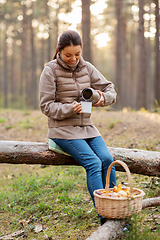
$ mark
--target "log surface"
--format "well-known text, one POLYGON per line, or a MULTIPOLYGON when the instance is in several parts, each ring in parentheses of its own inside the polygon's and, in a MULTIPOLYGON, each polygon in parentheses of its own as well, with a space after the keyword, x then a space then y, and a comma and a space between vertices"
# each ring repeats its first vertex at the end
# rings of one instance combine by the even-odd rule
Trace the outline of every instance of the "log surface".
MULTIPOLYGON (((73 158, 65 155, 56 153, 48 149, 48 143, 40 142, 33 142, 11 141, 0 141, 0 163, 17 164, 31 164, 54 165, 80 165, 73 158)), ((141 150, 137 149, 133 149, 117 148, 108 147, 108 148, 115 160, 122 160, 127 164, 129 168, 131 173, 135 173, 140 174, 151 176, 160 176, 160 152, 148 151, 141 150)), ((115 165, 117 171, 125 171, 122 167, 118 165, 115 165)))
POLYGON ((54 165, 78 165, 78 163, 71 157, 61 154, 56 153, 48 149, 48 143, 42 142, 32 142, 12 141, 0 141, 0 163, 21 164, 33 164, 54 165))

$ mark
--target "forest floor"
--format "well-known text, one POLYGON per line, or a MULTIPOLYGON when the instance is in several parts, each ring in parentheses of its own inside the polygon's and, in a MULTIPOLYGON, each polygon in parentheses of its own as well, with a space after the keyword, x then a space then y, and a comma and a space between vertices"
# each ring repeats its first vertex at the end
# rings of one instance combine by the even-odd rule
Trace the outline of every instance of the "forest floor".
MULTIPOLYGON (((147 150, 160 151, 160 114, 156 113, 152 113, 145 111, 128 111, 125 109, 122 111, 108 111, 101 109, 97 109, 92 111, 92 119, 95 125, 101 133, 104 140, 108 146, 113 147, 135 148, 147 150)), ((0 110, 0 140, 7 140, 30 141, 47 141, 47 118, 39 111, 32 111, 4 110, 6 111, 0 110)))
MULTIPOLYGON (((52 239, 84 239, 99 227, 99 221, 87 190, 84 170, 80 167, 53 166, 47 167, 27 165, 15 165, 0 164, 0 237, 20 230, 25 232, 15 239, 26 239, 30 240, 35 239, 47 240, 52 239)), ((108 111, 108 109, 94 109, 92 112, 92 120, 101 133, 104 140, 109 147, 134 148, 155 151, 160 151, 160 113, 152 113, 145 111, 128 111, 125 109, 122 111, 108 111)), ((43 142, 47 141, 47 118, 39 111, 5 110, 0 108, 0 140, 13 141, 28 141, 43 142)), ((148 240, 153 239, 160 240, 160 217, 159 208, 151 208, 143 210, 138 216, 133 216, 132 220, 131 229, 123 239, 143 239, 148 240)), ((132 173, 133 185, 144 190, 146 194, 144 198, 149 197, 159 196, 159 190, 160 178, 143 176, 132 173)), ((124 180, 125 173, 117 172, 117 180, 124 180)))

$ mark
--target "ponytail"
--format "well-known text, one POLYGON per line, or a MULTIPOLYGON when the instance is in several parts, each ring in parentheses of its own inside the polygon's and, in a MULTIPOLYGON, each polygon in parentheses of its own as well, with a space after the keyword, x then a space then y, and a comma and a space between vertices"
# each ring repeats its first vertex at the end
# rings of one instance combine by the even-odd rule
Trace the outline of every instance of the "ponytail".
POLYGON ((56 59, 57 54, 59 51, 58 45, 56 48, 56 51, 54 55, 53 60, 56 59))

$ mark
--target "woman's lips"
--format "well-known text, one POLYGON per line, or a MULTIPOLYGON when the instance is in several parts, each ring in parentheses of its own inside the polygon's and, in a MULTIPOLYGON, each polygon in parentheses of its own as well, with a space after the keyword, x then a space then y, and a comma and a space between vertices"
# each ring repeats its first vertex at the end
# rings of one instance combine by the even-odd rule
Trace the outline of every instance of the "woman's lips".
POLYGON ((76 61, 69 61, 69 64, 72 65, 76 64, 76 61))

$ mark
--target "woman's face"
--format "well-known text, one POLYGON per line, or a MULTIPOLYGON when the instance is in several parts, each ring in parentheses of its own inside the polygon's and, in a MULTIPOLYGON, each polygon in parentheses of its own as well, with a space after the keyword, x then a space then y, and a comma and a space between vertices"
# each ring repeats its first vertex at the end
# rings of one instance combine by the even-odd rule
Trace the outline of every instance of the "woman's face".
POLYGON ((79 59, 80 58, 82 53, 82 49, 80 45, 75 46, 71 45, 72 46, 68 46, 61 50, 61 57, 63 61, 70 65, 72 65, 76 64, 76 63, 79 59))

